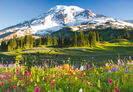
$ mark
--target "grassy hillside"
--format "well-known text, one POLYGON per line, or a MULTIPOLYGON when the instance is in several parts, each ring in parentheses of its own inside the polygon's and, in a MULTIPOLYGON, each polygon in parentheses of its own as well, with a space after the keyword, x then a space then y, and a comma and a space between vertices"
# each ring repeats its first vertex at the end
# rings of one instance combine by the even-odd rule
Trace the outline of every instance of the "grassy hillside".
MULTIPOLYGON (((118 56, 119 54, 121 58, 129 58, 129 56, 133 56, 133 41, 131 40, 121 39, 117 40, 119 39, 115 40, 111 40, 108 42, 97 43, 97 47, 89 48, 91 47, 77 47, 61 48, 47 47, 44 45, 27 50, 25 50, 21 51, 22 54, 31 53, 34 55, 36 55, 35 53, 39 52, 41 53, 41 57, 42 61, 45 60, 50 59, 48 60, 53 60, 59 62, 63 62, 63 61, 68 59, 69 57, 73 63, 80 63, 81 61, 94 62, 94 61, 100 64, 109 60, 114 60, 115 62, 118 58, 118 56)), ((11 55, 15 56, 16 55, 16 51, 11 51, 13 52, 0 52, 0 54, 6 56, 4 55, 13 56, 11 55)))

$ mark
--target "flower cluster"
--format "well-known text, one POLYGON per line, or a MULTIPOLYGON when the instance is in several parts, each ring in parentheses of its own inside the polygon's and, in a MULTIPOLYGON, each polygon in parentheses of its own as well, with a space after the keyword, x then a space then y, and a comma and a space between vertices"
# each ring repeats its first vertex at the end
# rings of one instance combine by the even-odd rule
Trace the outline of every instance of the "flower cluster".
POLYGON ((85 92, 83 91, 90 92, 104 92, 106 89, 106 91, 115 92, 121 92, 121 90, 123 90, 127 89, 127 92, 131 92, 132 91, 133 77, 133 63, 130 63, 124 64, 119 61, 119 63, 117 64, 107 64, 102 67, 103 66, 87 65, 81 65, 81 67, 77 66, 76 65, 72 66, 68 64, 59 65, 51 68, 46 65, 45 65, 41 67, 35 66, 36 67, 31 67, 30 71, 27 70, 27 67, 19 65, 21 66, 18 67, 0 67, 0 92, 20 92, 18 91, 25 92, 65 92, 63 91, 72 92, 85 92))

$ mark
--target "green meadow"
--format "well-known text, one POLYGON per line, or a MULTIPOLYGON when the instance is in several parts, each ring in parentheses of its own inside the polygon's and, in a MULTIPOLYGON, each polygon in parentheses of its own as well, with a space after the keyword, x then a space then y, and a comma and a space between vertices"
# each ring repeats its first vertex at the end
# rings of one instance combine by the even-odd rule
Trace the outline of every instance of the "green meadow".
POLYGON ((99 64, 103 64, 105 62, 113 60, 114 61, 118 61, 116 60, 120 57, 122 59, 127 59, 131 56, 133 56, 133 42, 132 40, 122 39, 116 39, 118 40, 113 40, 102 42, 97 43, 96 47, 72 47, 62 48, 48 47, 44 45, 41 45, 37 47, 31 48, 33 49, 21 50, 3 52, 0 52, 0 57, 3 57, 9 59, 14 59, 17 54, 18 51, 23 55, 28 54, 26 53, 31 53, 31 55, 35 56, 37 52, 39 52, 41 56, 41 60, 52 60, 58 62, 62 62, 67 59, 70 58, 72 63, 80 63, 84 61, 89 62, 95 62, 99 64))

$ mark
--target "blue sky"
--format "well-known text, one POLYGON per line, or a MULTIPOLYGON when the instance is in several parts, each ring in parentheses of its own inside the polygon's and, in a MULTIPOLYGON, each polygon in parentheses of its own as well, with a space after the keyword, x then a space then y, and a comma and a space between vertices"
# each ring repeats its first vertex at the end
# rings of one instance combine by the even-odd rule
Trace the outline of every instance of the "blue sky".
POLYGON ((127 20, 129 19, 133 19, 133 0, 0 0, 0 29, 2 29, 9 26, 17 24, 24 21, 29 20, 45 12, 51 8, 57 5, 72 5, 79 6, 79 7, 92 10, 92 12, 99 14, 103 14, 107 16, 119 19, 127 20))

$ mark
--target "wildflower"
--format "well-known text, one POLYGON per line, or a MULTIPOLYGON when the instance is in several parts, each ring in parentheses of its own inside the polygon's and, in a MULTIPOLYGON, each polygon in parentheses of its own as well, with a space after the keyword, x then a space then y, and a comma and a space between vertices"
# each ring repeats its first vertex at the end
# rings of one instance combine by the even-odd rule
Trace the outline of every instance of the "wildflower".
POLYGON ((5 85, 4 84, 4 82, 1 82, 1 86, 5 85))
POLYGON ((39 86, 38 88, 37 86, 35 89, 35 92, 39 92, 40 90, 39 86))
POLYGON ((7 91, 10 92, 10 88, 8 88, 7 91))
POLYGON ((30 82, 29 78, 28 80, 27 78, 27 82, 30 82))
POLYGON ((3 71, 3 75, 6 75, 5 71, 4 73, 3 71))
POLYGON ((11 83, 11 79, 9 79, 9 83, 11 83))
POLYGON ((79 77, 80 80, 82 77, 79 77))
POLYGON ((26 75, 29 76, 30 74, 29 75, 28 71, 26 75))
POLYGON ((0 76, 0 81, 2 79, 0 76))
POLYGON ((13 86, 13 89, 16 89, 16 86, 13 86))
POLYGON ((88 81, 85 80, 82 82, 86 83, 88 81))
POLYGON ((47 80, 49 77, 50 76, 47 76, 47 80))
POLYGON ((79 92, 83 92, 83 89, 81 88, 80 87, 79 92))
POLYGON ((7 75, 6 76, 9 80, 9 75, 7 75))
POLYGON ((11 74, 12 76, 14 72, 11 72, 11 74))
POLYGON ((120 65, 122 64, 120 60, 119 59, 117 64, 120 65))
POLYGON ((51 86, 55 85, 54 84, 53 80, 51 83, 51 86))
POLYGON ((20 76, 20 79, 22 79, 22 76, 20 76))
POLYGON ((89 84, 89 86, 93 86, 93 84, 89 84))
POLYGON ((110 70, 113 72, 116 72, 116 69, 114 67, 110 70))
POLYGON ((116 86, 115 88, 116 92, 119 92, 119 90, 116 86))
POLYGON ((7 77, 3 76, 3 80, 4 79, 7 77))
POLYGON ((127 69, 125 69, 125 73, 129 73, 127 69))
POLYGON ((109 75, 110 74, 110 70, 106 73, 109 75))
POLYGON ((112 83, 112 79, 108 79, 108 82, 111 83, 112 83))

